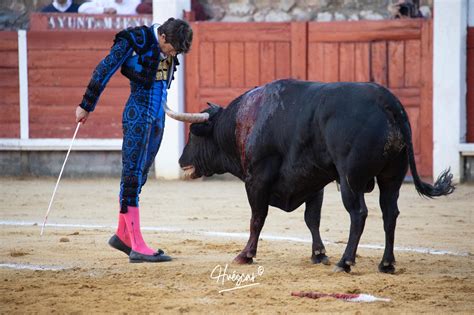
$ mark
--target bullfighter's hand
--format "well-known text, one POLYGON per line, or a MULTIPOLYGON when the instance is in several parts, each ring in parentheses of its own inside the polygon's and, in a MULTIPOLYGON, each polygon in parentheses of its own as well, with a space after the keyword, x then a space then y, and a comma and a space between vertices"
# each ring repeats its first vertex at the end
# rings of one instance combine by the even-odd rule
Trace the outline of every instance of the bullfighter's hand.
POLYGON ((79 106, 77 106, 76 111, 76 123, 82 122, 80 123, 85 124, 86 120, 88 119, 89 113, 90 112, 88 112, 79 106))

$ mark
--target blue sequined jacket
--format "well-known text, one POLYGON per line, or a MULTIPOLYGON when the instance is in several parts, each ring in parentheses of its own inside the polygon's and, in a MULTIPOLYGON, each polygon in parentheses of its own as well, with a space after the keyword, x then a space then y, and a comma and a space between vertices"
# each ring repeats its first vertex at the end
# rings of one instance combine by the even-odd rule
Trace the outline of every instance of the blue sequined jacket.
MULTIPOLYGON (((114 43, 109 54, 98 64, 93 73, 82 100, 79 106, 89 112, 93 111, 101 94, 110 78, 117 70, 121 65, 121 73, 132 81, 143 85, 145 89, 150 89, 155 79, 160 59, 160 52, 159 45, 154 33, 155 25, 150 27, 144 26, 124 30, 118 33, 115 37, 114 43)), ((179 63, 177 57, 174 57, 167 78, 167 86, 170 87, 171 82, 174 78, 174 73, 179 63)))

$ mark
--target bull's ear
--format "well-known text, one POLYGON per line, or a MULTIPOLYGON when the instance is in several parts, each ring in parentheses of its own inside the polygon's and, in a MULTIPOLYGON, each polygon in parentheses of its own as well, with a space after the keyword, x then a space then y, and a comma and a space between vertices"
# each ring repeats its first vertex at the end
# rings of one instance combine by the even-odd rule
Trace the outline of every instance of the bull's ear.
POLYGON ((207 101, 208 106, 212 109, 217 109, 222 107, 214 103, 208 102, 207 101))
POLYGON ((195 123, 191 124, 190 129, 191 133, 197 136, 204 137, 210 136, 212 134, 213 126, 214 126, 213 122, 209 121, 202 123, 195 123))

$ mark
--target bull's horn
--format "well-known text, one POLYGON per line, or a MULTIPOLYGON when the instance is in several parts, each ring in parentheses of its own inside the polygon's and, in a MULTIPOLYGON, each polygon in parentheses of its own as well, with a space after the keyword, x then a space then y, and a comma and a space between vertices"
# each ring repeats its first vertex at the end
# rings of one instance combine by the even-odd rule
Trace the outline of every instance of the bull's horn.
POLYGON ((172 118, 179 121, 193 123, 198 123, 207 121, 209 118, 209 114, 207 113, 178 113, 168 108, 166 101, 164 104, 164 109, 167 115, 172 118))

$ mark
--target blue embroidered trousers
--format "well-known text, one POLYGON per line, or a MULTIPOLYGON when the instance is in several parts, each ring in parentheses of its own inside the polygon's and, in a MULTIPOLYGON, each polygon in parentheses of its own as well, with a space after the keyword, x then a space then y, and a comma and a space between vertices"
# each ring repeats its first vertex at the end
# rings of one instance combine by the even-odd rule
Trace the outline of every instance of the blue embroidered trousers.
POLYGON ((125 106, 123 118, 122 173, 120 189, 121 213, 127 213, 127 206, 138 206, 140 192, 143 185, 145 184, 149 170, 159 149, 162 140, 165 120, 164 110, 162 105, 167 97, 167 90, 166 81, 155 81, 151 89, 145 89, 141 84, 137 83, 131 82, 131 94, 125 106))

